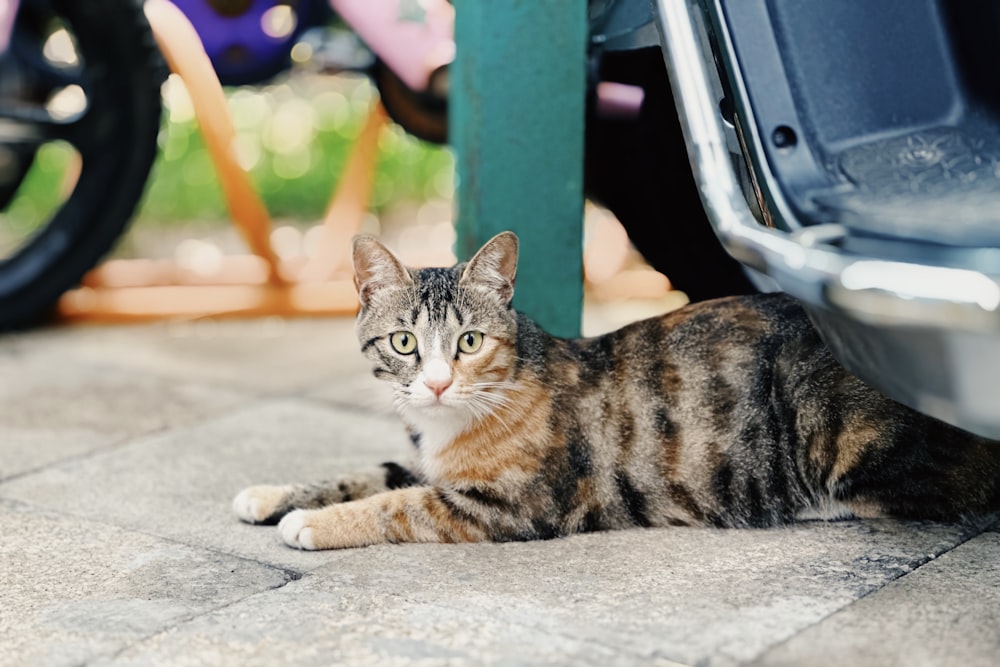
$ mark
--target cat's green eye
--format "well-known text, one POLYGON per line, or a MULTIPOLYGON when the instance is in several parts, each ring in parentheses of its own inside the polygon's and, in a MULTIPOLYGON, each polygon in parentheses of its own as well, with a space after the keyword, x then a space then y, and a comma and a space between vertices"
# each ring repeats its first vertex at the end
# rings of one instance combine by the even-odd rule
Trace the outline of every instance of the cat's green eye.
POLYGON ((389 340, 392 347, 397 353, 404 355, 409 355, 416 351, 417 343, 415 336, 411 332, 405 331, 399 331, 390 334, 389 340))
POLYGON ((469 331, 462 334, 458 340, 458 350, 463 353, 470 354, 479 350, 482 345, 484 336, 480 331, 469 331))

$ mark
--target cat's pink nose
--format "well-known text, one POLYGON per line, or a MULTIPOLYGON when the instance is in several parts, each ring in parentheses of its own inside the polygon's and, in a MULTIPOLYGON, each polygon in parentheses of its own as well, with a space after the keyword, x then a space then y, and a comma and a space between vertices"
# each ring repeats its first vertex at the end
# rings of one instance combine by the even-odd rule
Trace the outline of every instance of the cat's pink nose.
POLYGON ((447 379, 433 380, 425 380, 424 384, 433 392, 435 396, 439 398, 452 384, 452 380, 448 377, 447 379))

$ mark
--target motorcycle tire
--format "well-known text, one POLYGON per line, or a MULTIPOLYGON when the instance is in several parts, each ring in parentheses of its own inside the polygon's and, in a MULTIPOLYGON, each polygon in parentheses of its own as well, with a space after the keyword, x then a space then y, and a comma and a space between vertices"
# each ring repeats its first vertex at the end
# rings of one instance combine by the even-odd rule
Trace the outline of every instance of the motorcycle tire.
POLYGON ((413 91, 380 59, 376 60, 370 71, 370 76, 380 94, 380 99, 390 118, 410 134, 425 141, 437 144, 445 144, 448 140, 447 107, 447 99, 428 92, 420 93, 413 91))
MULTIPOLYGON (((161 114, 160 87, 167 73, 138 0, 22 0, 7 59, 12 58, 26 79, 32 82, 29 100, 9 100, 0 95, 0 116, 21 129, 18 135, 0 140, 8 150, 29 158, 44 142, 65 141, 79 154, 80 166, 75 186, 45 223, 0 263, 0 330, 32 325, 49 313, 61 294, 74 285, 108 252, 124 231, 142 195, 156 153, 161 114), (55 23, 71 35, 78 60, 75 68, 54 67, 43 58, 44 27, 55 23), (70 85, 79 87, 86 99, 83 111, 67 120, 57 120, 36 103, 38 98, 70 85), (35 105, 27 112, 19 111, 26 103, 35 105)), ((13 183, 18 186, 25 173, 21 172, 13 183)))

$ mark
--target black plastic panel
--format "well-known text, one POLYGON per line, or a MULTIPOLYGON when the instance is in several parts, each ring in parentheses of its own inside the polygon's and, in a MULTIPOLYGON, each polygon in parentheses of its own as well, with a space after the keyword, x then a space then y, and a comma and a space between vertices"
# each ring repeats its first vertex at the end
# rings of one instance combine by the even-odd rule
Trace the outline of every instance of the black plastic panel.
POLYGON ((834 146, 840 142, 855 143, 887 133, 916 130, 952 121, 961 105, 945 35, 935 2, 928 0, 857 0, 812 2, 799 0, 780 0, 767 3, 776 39, 786 66, 790 87, 823 146, 834 146))
POLYGON ((847 226, 854 233, 961 246, 1000 245, 1000 69, 1000 22, 997 2, 949 2, 945 0, 717 0, 733 44, 721 57, 732 91, 741 89, 732 78, 741 75, 747 98, 736 102, 750 108, 764 146, 766 164, 774 179, 758 178, 764 187, 778 187, 797 218, 786 226, 834 222, 847 226))

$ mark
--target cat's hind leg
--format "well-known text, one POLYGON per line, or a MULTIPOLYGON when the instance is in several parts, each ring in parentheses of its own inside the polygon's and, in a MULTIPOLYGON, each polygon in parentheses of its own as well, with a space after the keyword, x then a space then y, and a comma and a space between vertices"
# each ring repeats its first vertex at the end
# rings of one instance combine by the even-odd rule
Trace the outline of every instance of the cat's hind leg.
POLYGON ((233 511, 240 520, 254 524, 275 525, 286 515, 296 509, 319 509, 330 505, 361 499, 389 490, 411 486, 420 483, 418 477, 407 468, 395 463, 386 463, 371 469, 347 474, 320 482, 304 484, 262 485, 247 487, 238 493, 232 503, 233 511))

